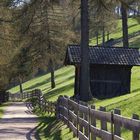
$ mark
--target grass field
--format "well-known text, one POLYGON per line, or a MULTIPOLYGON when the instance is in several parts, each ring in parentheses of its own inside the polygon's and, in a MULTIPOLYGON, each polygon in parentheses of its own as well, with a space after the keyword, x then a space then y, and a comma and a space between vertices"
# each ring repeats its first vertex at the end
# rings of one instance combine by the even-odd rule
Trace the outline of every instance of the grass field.
MULTIPOLYGON (((65 95, 72 96, 74 92, 73 86, 74 84, 74 67, 72 66, 68 66, 70 67, 64 67, 60 69, 55 72, 56 73, 55 78, 56 76, 56 88, 52 89, 50 87, 50 75, 48 74, 44 75, 40 77, 35 78, 29 81, 24 83, 23 86, 23 87, 25 91, 32 90, 38 88, 42 90, 48 100, 54 101, 57 100, 58 96, 61 95, 65 95)), ((101 105, 107 106, 111 104, 114 104, 127 99, 130 98, 134 97, 132 96, 137 96, 140 92, 140 68, 138 67, 134 67, 132 70, 131 87, 131 94, 129 94, 125 95, 110 99, 102 100, 96 100, 91 102, 95 104, 98 106, 103 106, 101 105)), ((13 88, 8 91, 15 93, 14 92, 19 92, 19 87, 17 86, 13 88)))
MULTIPOLYGON (((58 96, 61 95, 65 95, 72 96, 74 91, 73 87, 74 83, 74 67, 64 67, 60 69, 55 72, 56 88, 52 89, 49 87, 51 87, 50 82, 50 74, 47 74, 40 77, 38 77, 24 83, 23 82, 23 87, 25 91, 29 91, 35 89, 41 89, 42 91, 45 95, 48 100, 53 100, 51 101, 57 100, 58 96)), ((14 93, 19 91, 19 86, 17 86, 9 90, 10 92, 14 93)))
MULTIPOLYGON (((128 30, 129 34, 136 32, 140 30, 140 24, 135 20, 137 19, 129 18, 128 23, 128 28, 129 26, 128 30)), ((112 38, 117 39, 122 37, 122 25, 121 20, 119 20, 117 25, 117 29, 116 29, 111 33, 110 34, 110 38, 112 38)), ((138 36, 129 40, 130 44, 130 47, 138 48, 140 43, 140 39, 139 41, 140 36, 138 36)), ((96 40, 97 39, 93 38, 91 39, 90 40, 90 44, 92 45, 96 45, 96 40)), ((99 38, 99 43, 101 43, 101 39, 102 40, 100 36, 99 38)), ((122 46, 122 43, 118 43, 120 44, 117 44, 117 46, 120 45, 118 46, 122 46)))

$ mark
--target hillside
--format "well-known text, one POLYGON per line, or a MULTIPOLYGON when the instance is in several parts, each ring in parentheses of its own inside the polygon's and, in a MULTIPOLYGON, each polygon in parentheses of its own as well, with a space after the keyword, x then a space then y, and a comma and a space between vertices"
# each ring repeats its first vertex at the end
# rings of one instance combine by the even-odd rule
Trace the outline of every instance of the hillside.
MULTIPOLYGON (((129 35, 134 33, 140 30, 140 25, 137 21, 136 19, 130 18, 128 20, 128 29, 129 35)), ((110 33, 110 38, 112 38, 117 39, 122 37, 122 25, 121 20, 118 20, 117 29, 116 29, 110 33)), ((130 47, 139 48, 140 40, 139 41, 140 35, 139 35, 135 37, 130 39, 129 41, 130 43, 130 47)), ((97 39, 93 38, 91 39, 90 40, 90 44, 92 45, 96 45, 96 40, 97 39)), ((118 43, 120 44, 116 44, 116 46, 122 46, 122 43, 118 43)), ((101 43, 101 37, 99 37, 99 43, 101 43)))
MULTIPOLYGON (((74 75, 75 71, 73 66, 67 66, 69 67, 64 67, 56 71, 55 72, 56 88, 52 89, 49 87, 51 87, 50 82, 50 74, 47 74, 30 80, 24 83, 23 84, 24 91, 30 91, 37 88, 41 89, 45 96, 46 96, 47 100, 56 101, 59 95, 63 95, 72 96, 74 92, 73 86, 74 84, 74 75)), ((90 102, 88 103, 96 105, 97 107, 102 106, 106 106, 108 111, 110 111, 114 109, 114 108, 118 108, 121 109, 123 115, 129 117, 134 113, 140 115, 140 103, 139 105, 140 97, 140 67, 133 67, 132 71, 131 86, 131 92, 132 93, 121 96, 109 99, 104 100, 100 100, 94 99, 90 102)), ((68 128, 61 122, 56 121, 54 117, 47 116, 49 117, 46 118, 41 120, 41 121, 38 127, 38 134, 41 139, 47 139, 51 140, 56 139, 66 140, 72 139, 72 133, 70 133, 68 128)), ((129 21, 129 33, 132 33, 139 30, 140 26, 135 20, 130 18, 129 21)), ((140 48, 140 35, 129 40, 130 42, 130 46, 140 48)), ((118 29, 115 33, 111 34, 112 39, 113 38, 117 38, 121 37, 121 24, 119 20, 118 25, 118 29)), ((10 89, 8 90, 13 93, 19 92, 19 86, 17 86, 10 89)), ((129 140, 131 134, 124 130, 123 134, 125 139, 129 140)), ((91 41, 92 45, 93 43, 94 45, 95 41, 93 38, 91 41)))
MULTIPOLYGON (((55 72, 56 88, 52 89, 51 90, 50 79, 50 74, 47 74, 40 77, 38 77, 24 83, 23 84, 24 91, 30 91, 34 89, 41 89, 44 94, 45 94, 47 99, 52 101, 56 100, 59 95, 65 95, 72 96, 74 91, 73 92, 74 78, 74 67, 64 67, 60 69, 55 72)), ((19 92, 19 86, 17 86, 9 90, 10 92, 14 93, 19 92)))
MULTIPOLYGON (((52 100, 52 101, 56 100, 59 95, 63 95, 72 96, 74 91, 73 87, 74 83, 74 67, 72 66, 68 66, 70 67, 64 67, 56 71, 56 76, 55 74, 56 82, 56 88, 52 89, 50 87, 50 75, 48 74, 44 75, 40 77, 35 78, 23 84, 23 87, 25 91, 29 91, 38 88, 42 90, 48 100, 52 100)), ((117 106, 119 101, 119 103, 125 100, 130 99, 133 97, 137 96, 138 98, 136 99, 140 98, 139 96, 140 90, 140 67, 134 67, 132 70, 131 88, 131 94, 127 94, 122 96, 110 99, 102 100, 96 100, 90 101, 93 103, 97 105, 98 106, 107 106, 111 104, 112 107, 118 107, 114 105, 116 104, 117 106)), ((9 90, 10 92, 14 93, 19 91, 19 86, 17 86, 9 90)))
MULTIPOLYGON (((32 90, 36 88, 40 88, 46 96, 46 98, 53 101, 56 100, 59 95, 65 95, 72 96, 73 94, 74 74, 74 67, 70 66, 71 67, 65 67, 60 69, 56 71, 56 88, 52 90, 50 88, 50 75, 48 74, 31 80, 23 84, 24 89, 27 90, 32 90)), ((122 110, 122 115, 126 116, 131 117, 133 113, 140 114, 140 103, 139 105, 140 97, 140 67, 134 67, 132 70, 132 77, 131 84, 132 88, 131 89, 131 93, 122 96, 104 100, 94 100, 89 103, 94 105, 95 103, 96 107, 102 106, 106 106, 108 111, 110 111, 114 109, 114 108, 118 108, 122 110)), ((41 119, 37 129, 37 134, 40 139, 41 137, 41 140, 45 139, 52 140, 56 139, 65 140, 69 140, 73 138, 72 132, 70 133, 69 129, 61 122, 57 121, 54 116, 47 115, 47 117, 41 119)), ((131 140, 131 134, 124 130, 123 133, 123 137, 128 140, 131 140)), ((17 92, 19 87, 15 87, 10 90, 12 92, 17 92)), ((75 137, 73 140, 76 139, 75 137)))

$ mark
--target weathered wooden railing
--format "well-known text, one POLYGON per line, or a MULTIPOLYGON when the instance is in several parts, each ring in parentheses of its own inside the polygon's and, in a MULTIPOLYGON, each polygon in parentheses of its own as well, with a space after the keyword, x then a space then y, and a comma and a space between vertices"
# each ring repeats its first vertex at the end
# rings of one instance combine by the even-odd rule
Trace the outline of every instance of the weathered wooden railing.
POLYGON ((30 92, 17 93, 13 94, 10 93, 9 96, 9 100, 14 101, 25 99, 29 99, 36 98, 35 100, 35 104, 34 107, 37 106, 40 108, 41 112, 56 113, 56 102, 47 101, 43 94, 42 95, 42 91, 38 89, 36 89, 30 92))
POLYGON ((53 114, 51 113, 56 113, 56 102, 48 101, 46 99, 40 90, 38 90, 38 96, 37 94, 36 98, 37 96, 36 105, 38 105, 38 107, 39 107, 41 112, 44 113, 42 112, 47 112, 53 114))
POLYGON ((95 109, 95 106, 88 106, 86 103, 74 101, 67 97, 60 96, 58 100, 57 107, 57 117, 65 122, 69 128, 73 131, 74 135, 75 136, 79 138, 81 140, 96 140, 96 138, 99 138, 103 140, 123 140, 123 138, 121 138, 121 132, 122 134, 121 128, 124 128, 128 130, 132 131, 132 140, 139 140, 140 134, 140 122, 137 115, 133 115, 133 117, 132 119, 121 116, 120 111, 120 110, 115 109, 114 112, 108 113, 110 112, 106 112, 106 108, 102 107, 98 110, 95 109), (99 120, 100 122, 100 127, 96 125, 99 125, 99 120))
POLYGON ((9 93, 9 100, 13 101, 25 99, 31 98, 37 96, 42 96, 39 94, 42 94, 40 90, 36 89, 34 90, 29 92, 25 92, 21 93, 19 92, 12 94, 13 93, 9 93))
POLYGON ((0 92, 0 104, 8 101, 9 99, 9 92, 0 92))

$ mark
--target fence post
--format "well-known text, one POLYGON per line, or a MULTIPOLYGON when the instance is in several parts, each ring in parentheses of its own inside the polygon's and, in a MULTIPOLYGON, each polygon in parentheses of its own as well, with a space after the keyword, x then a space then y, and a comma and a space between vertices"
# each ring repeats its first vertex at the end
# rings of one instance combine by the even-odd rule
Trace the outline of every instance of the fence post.
POLYGON ((56 103, 56 118, 59 119, 60 119, 59 114, 60 113, 59 110, 59 104, 60 96, 59 96, 56 103))
POLYGON ((76 125, 77 129, 77 139, 79 135, 79 100, 77 100, 78 105, 77 110, 77 127, 76 125))
MULTIPOLYGON (((84 112, 84 118, 88 123, 89 121, 89 108, 87 103, 84 105, 88 107, 88 109, 86 115, 84 112)), ((89 137, 89 125, 88 128, 85 128, 85 133, 86 137, 89 137)))
MULTIPOLYGON (((102 130, 106 130, 107 132, 107 122, 103 120, 101 120, 101 128, 102 130)), ((98 110, 105 112, 106 112, 106 108, 104 107, 100 107, 100 109, 98 110)))
MULTIPOLYGON (((139 132, 136 128, 134 131, 133 129, 133 140, 139 140, 139 132)), ((139 116, 137 114, 133 114, 132 119, 134 119, 139 120, 139 116)))
POLYGON ((61 111, 60 108, 61 102, 61 98, 64 96, 60 95, 57 101, 57 118, 60 119, 61 118, 60 115, 61 111))
POLYGON ((90 115, 91 106, 88 106, 88 124, 89 122, 88 131, 88 139, 91 140, 92 140, 91 137, 91 130, 90 128, 91 124, 91 120, 90 122, 91 118, 91 113, 90 115))
POLYGON ((69 128, 69 97, 68 96, 64 96, 66 99, 66 103, 65 107, 67 108, 67 115, 66 113, 67 121, 67 125, 69 128))
MULTIPOLYGON (((90 112, 90 116, 91 126, 92 124, 95 128, 96 126, 96 120, 95 116, 92 116, 90 112)), ((95 137, 94 133, 91 133, 91 140, 96 140, 96 135, 95 137)), ((94 109, 95 111, 95 106, 91 105, 91 109, 94 109)))
MULTIPOLYGON (((83 131, 83 125, 79 123, 79 129, 82 133, 83 131)), ((83 113, 79 111, 79 117, 83 119, 83 113)), ((82 104, 81 100, 80 102, 79 100, 79 105, 82 104)))
POLYGON ((51 103, 47 102, 48 108, 47 106, 48 110, 48 115, 50 112, 50 104, 51 103))
MULTIPOLYGON (((121 137, 121 127, 119 123, 118 125, 117 121, 116 123, 114 119, 114 135, 118 135, 117 136, 121 137)), ((114 112, 114 114, 121 115, 121 111, 119 109, 115 109, 114 112)))
POLYGON ((47 103, 45 98, 44 110, 46 114, 47 103))
POLYGON ((114 126, 113 128, 114 124, 114 115, 112 110, 111 113, 111 128, 112 140, 114 140, 114 126))

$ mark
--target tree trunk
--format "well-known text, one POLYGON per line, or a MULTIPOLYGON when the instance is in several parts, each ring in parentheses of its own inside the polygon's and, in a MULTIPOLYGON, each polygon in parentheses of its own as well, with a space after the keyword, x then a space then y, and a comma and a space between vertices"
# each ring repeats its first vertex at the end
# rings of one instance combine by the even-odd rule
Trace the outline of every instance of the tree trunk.
POLYGON ((54 67, 52 59, 50 57, 50 66, 51 78, 51 87, 52 89, 55 88, 56 85, 55 82, 54 69, 54 67))
POLYGON ((129 47, 128 34, 128 24, 127 11, 126 7, 122 4, 121 7, 122 19, 122 23, 123 37, 123 47, 129 47))
POLYGON ((105 44, 105 30, 103 25, 102 36, 102 45, 104 48, 105 44))
POLYGON ((19 83, 20 93, 23 93, 22 80, 23 79, 19 78, 19 83))
POLYGON ((110 34, 108 30, 107 35, 107 42, 110 38, 110 34))
POLYGON ((96 33, 96 44, 98 47, 99 43, 99 39, 98 41, 99 37, 98 30, 96 33))
POLYGON ((88 0, 81 0, 81 60, 80 77, 80 91, 79 96, 80 100, 87 101, 91 99, 90 84, 89 67, 89 29, 88 22, 89 24, 88 19, 88 0))

